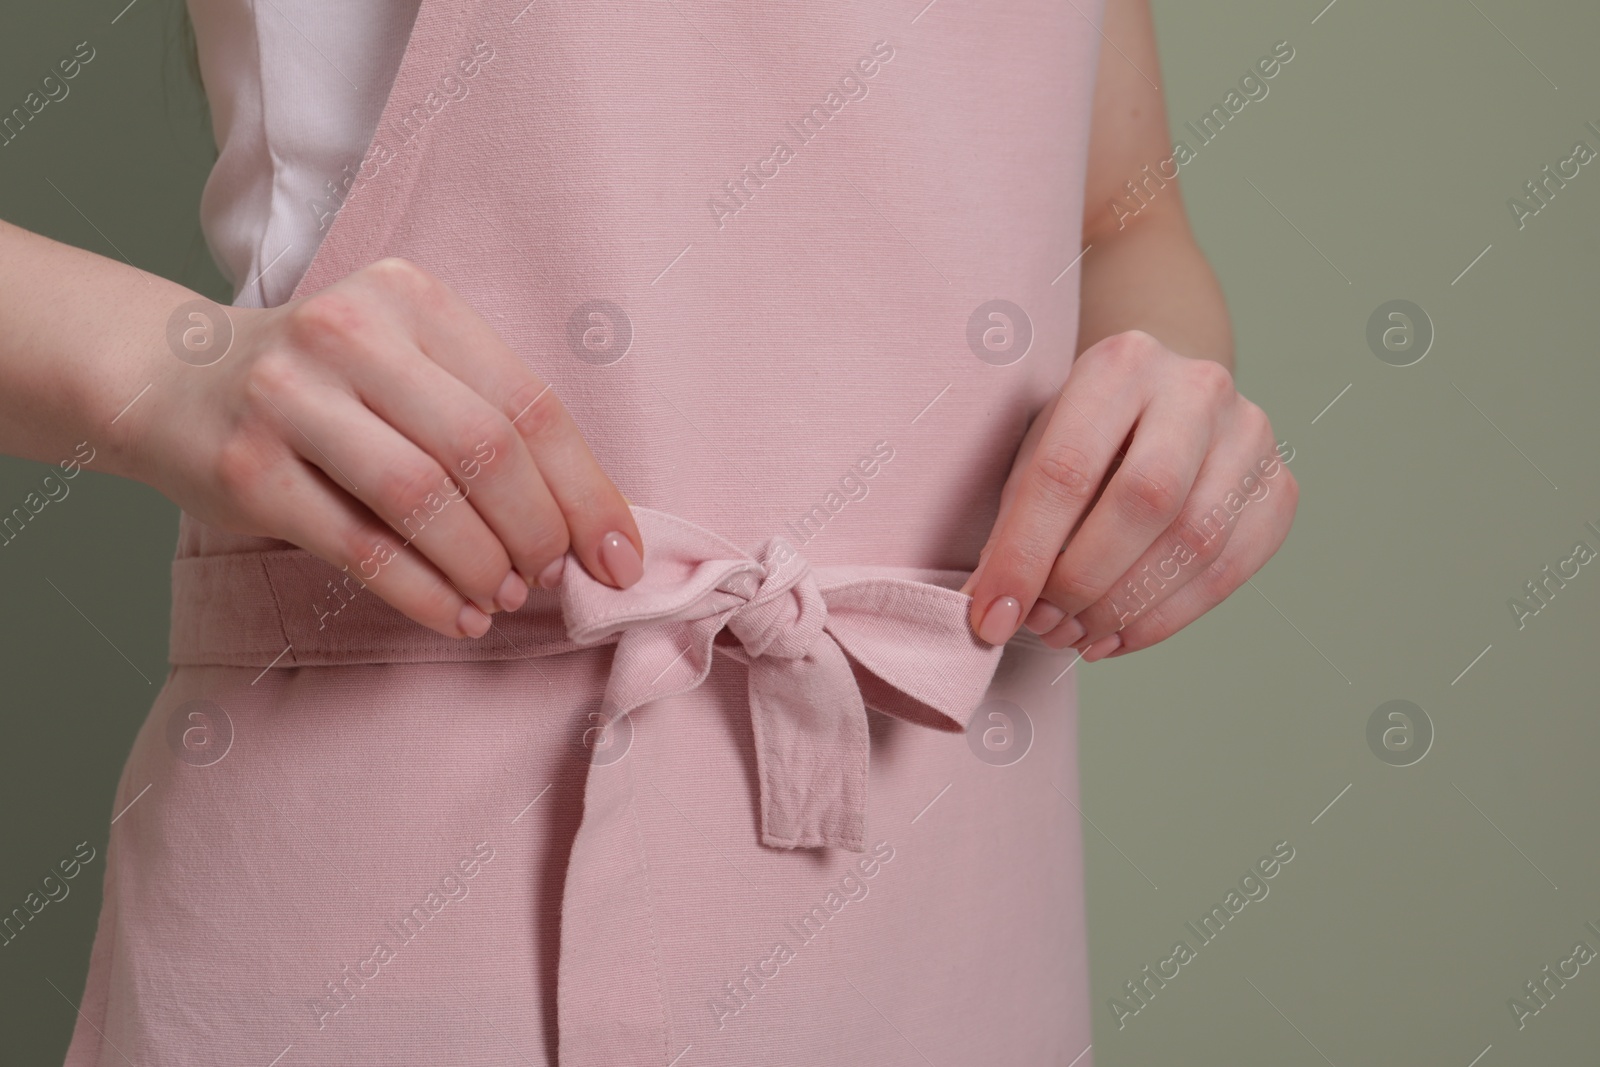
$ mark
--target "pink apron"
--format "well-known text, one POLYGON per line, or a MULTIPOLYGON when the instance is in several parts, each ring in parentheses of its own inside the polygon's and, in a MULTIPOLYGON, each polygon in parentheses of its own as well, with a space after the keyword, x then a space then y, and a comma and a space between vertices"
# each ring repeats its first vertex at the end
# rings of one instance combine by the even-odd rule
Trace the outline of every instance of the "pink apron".
POLYGON ((552 386, 636 511, 646 547, 644 581, 618 592, 569 564, 562 589, 538 594, 479 641, 452 642, 406 620, 349 577, 282 542, 226 534, 184 516, 174 573, 171 671, 128 760, 113 813, 100 927, 67 1067, 308 1064, 1057 1065, 1091 1063, 1071 660, 1023 633, 1001 651, 971 638, 959 585, 975 563, 1025 423, 1067 374, 1076 335, 1079 229, 1100 4, 1013 0, 754 5, 697 0, 589 5, 544 0, 426 0, 356 185, 296 293, 307 294, 387 254, 408 257, 453 285, 552 386))

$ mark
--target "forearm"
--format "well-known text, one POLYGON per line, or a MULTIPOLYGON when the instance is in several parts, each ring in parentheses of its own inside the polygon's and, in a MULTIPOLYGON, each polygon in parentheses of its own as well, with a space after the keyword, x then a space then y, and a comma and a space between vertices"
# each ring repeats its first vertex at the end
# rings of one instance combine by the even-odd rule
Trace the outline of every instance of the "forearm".
POLYGON ((1151 334, 1179 355, 1213 360, 1233 369, 1233 338, 1224 296, 1213 271, 1192 236, 1182 212, 1174 209, 1128 222, 1125 228, 1086 232, 1085 244, 1090 246, 1079 267, 1083 271, 1077 352, 1108 336, 1135 329, 1151 334))
POLYGON ((127 432, 135 420, 117 418, 148 384, 154 388, 186 365, 164 350, 166 323, 174 308, 198 296, 191 290, 120 262, 52 240, 0 221, 0 453, 52 463, 73 456, 80 443, 88 441, 95 451, 92 469, 133 476, 134 443, 127 432))

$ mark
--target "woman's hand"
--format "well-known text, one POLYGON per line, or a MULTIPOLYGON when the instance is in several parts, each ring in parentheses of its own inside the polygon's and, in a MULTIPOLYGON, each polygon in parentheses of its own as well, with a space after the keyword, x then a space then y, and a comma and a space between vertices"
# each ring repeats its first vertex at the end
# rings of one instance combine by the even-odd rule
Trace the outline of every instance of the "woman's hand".
POLYGON ((555 585, 568 547, 599 580, 624 588, 642 573, 642 542, 627 502, 599 466, 563 405, 457 294, 416 265, 394 258, 382 260, 312 295, 271 310, 227 308, 235 333, 227 355, 212 365, 174 368, 171 354, 161 354, 168 369, 129 414, 134 473, 201 520, 235 532, 286 539, 352 574, 407 616, 447 636, 483 636, 493 611, 520 608, 532 584, 555 585))
POLYGON ((1171 635, 1218 604, 1264 565, 1285 539, 1296 508, 1298 486, 1279 457, 1270 423, 1261 409, 1237 393, 1230 372, 1215 361, 1178 356, 1147 333, 1135 330, 1109 336, 1081 352, 1057 398, 1033 421, 1002 493, 999 515, 976 570, 963 589, 973 594, 972 626, 988 643, 1006 642, 1023 622, 1053 648, 1075 647, 1088 662, 1145 648, 1171 635))

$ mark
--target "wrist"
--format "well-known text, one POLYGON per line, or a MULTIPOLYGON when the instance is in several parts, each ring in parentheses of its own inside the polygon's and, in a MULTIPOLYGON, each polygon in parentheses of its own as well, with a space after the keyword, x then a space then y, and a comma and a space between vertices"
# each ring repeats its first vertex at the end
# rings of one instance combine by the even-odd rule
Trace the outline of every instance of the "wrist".
POLYGON ((63 370, 72 379, 64 385, 76 431, 74 441, 88 441, 96 451, 92 469, 153 485, 149 432, 159 424, 160 400, 174 387, 183 371, 192 369, 174 355, 168 336, 170 319, 182 304, 203 299, 195 292, 165 280, 146 275, 151 291, 141 292, 118 322, 114 341, 110 337, 98 352, 63 370))

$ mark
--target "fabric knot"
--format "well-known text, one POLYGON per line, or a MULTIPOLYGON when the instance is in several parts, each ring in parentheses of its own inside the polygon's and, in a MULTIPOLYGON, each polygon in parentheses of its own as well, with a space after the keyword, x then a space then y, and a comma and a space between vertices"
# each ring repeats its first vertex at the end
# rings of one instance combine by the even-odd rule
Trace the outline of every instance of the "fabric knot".
POLYGON ((607 724, 704 683, 718 655, 745 663, 758 778, 762 842, 775 848, 832 847, 864 852, 870 740, 867 708, 934 730, 962 731, 994 673, 1001 649, 977 641, 966 622, 970 599, 951 588, 851 569, 822 578, 788 540, 773 535, 752 555, 683 518, 645 508, 632 508, 645 544, 645 574, 634 586, 621 590, 602 584, 570 558, 560 592, 568 636, 579 646, 616 641, 600 713, 607 724), (717 640, 725 630, 734 640, 717 640))
POLYGON ((747 603, 734 609, 727 619, 727 629, 738 639, 746 654, 753 658, 768 656, 786 659, 804 659, 824 630, 827 618, 826 605, 808 561, 781 536, 774 536, 755 553, 764 575, 758 578, 753 570, 740 571, 718 588, 747 598, 747 603))

